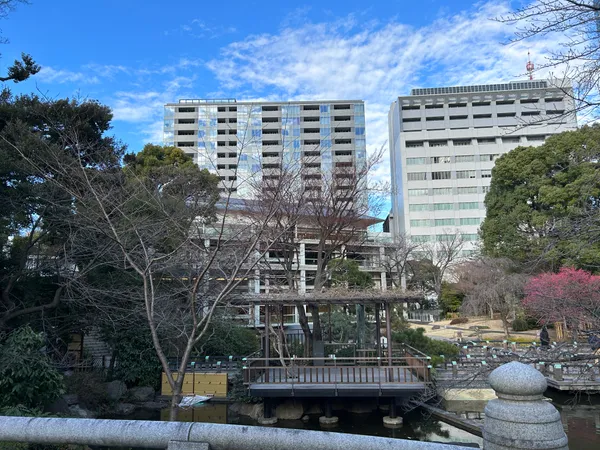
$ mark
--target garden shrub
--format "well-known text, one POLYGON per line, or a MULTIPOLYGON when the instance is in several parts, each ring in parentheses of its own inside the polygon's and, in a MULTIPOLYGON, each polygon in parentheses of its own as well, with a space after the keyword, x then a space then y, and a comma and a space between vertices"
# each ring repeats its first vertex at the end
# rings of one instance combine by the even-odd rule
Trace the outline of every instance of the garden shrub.
POLYGON ((432 357, 432 364, 441 362, 442 360, 438 355, 443 355, 446 357, 457 355, 459 351, 457 347, 449 342, 432 339, 424 335, 425 330, 421 327, 416 329, 409 329, 399 332, 393 334, 393 341, 397 343, 405 343, 432 357))
POLYGON ((468 323, 468 318, 464 317, 459 317, 461 318, 458 318, 451 320, 450 325, 452 325, 463 324, 468 323))
POLYGON ((0 407, 13 407, 19 405, 29 409, 42 408, 52 402, 64 393, 63 377, 53 365, 51 360, 42 350, 45 344, 43 333, 36 333, 28 325, 17 329, 10 333, 6 339, 0 346, 0 407))
POLYGON ((524 318, 517 317, 511 324, 512 330, 516 332, 525 331, 529 330, 530 328, 527 320, 524 318))

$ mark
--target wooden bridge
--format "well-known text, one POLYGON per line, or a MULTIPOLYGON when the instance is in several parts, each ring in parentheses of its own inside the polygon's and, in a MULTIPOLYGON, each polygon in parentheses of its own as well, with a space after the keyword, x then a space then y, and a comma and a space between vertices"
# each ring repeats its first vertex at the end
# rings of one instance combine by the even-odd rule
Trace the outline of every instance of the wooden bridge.
POLYGON ((417 394, 425 390, 431 381, 429 361, 427 357, 409 355, 401 357, 394 357, 390 359, 373 357, 339 358, 332 357, 326 358, 248 359, 244 368, 244 381, 252 396, 265 397, 394 397, 403 397, 417 394))

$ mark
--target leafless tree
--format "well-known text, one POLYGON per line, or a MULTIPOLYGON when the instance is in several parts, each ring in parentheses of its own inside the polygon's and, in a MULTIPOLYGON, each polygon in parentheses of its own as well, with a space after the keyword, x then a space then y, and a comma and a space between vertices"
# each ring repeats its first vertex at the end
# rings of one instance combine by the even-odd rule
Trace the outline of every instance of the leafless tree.
POLYGON ((421 244, 412 241, 409 236, 402 234, 395 237, 393 242, 385 247, 385 257, 382 264, 386 271, 387 278, 391 280, 393 286, 397 288, 401 287, 403 277, 405 276, 408 266, 410 260, 414 258, 415 253, 419 251, 421 244))
POLYGON ((465 312, 472 314, 482 314, 489 312, 492 317, 494 313, 499 314, 503 325, 505 335, 508 339, 510 322, 515 319, 517 310, 523 295, 523 290, 527 277, 509 259, 482 257, 476 260, 464 263, 456 270, 459 281, 459 288, 466 294, 462 307, 465 312))
POLYGON ((546 36, 560 40, 560 48, 548 56, 545 62, 537 65, 537 70, 555 68, 565 71, 563 77, 576 83, 574 93, 565 86, 564 93, 575 101, 576 110, 594 112, 600 103, 598 93, 600 70, 599 60, 600 56, 600 4, 595 0, 536 0, 517 9, 508 15, 496 18, 501 22, 514 25, 517 29, 513 41, 524 41, 546 36))
MULTIPOLYGON (((177 405, 181 392, 185 371, 194 348, 205 335, 217 309, 228 304, 235 295, 236 289, 254 273, 254 268, 270 248, 276 236, 270 237, 265 233, 274 211, 255 208, 252 202, 234 201, 228 193, 217 200, 200 171, 187 172, 174 167, 141 176, 130 170, 92 170, 82 159, 74 159, 69 162, 59 158, 53 159, 53 148, 47 148, 45 165, 61 176, 46 176, 46 181, 54 184, 71 198, 80 230, 85 234, 77 243, 95 249, 98 242, 107 243, 109 248, 102 256, 103 269, 124 272, 134 281, 134 285, 105 285, 104 290, 121 296, 123 305, 143 313, 151 335, 153 344, 173 393, 172 406, 177 405), (169 365, 168 352, 174 338, 180 344, 181 352, 178 367, 174 369, 169 365)), ((78 283, 76 293, 81 301, 93 301, 103 297, 96 287, 78 283)), ((77 135, 67 129, 62 131, 62 148, 77 148, 82 145, 77 135)), ((18 149, 25 160, 37 168, 41 161, 18 149)), ((37 145, 45 146, 42 139, 37 145)), ((177 414, 173 407, 172 418, 177 414)))
POLYGON ((454 264, 460 260, 462 250, 464 246, 464 241, 460 232, 457 230, 453 232, 445 230, 443 234, 438 235, 435 242, 424 243, 419 253, 422 260, 430 262, 432 267, 431 273, 433 289, 436 295, 438 302, 441 294, 442 283, 449 274, 454 264))

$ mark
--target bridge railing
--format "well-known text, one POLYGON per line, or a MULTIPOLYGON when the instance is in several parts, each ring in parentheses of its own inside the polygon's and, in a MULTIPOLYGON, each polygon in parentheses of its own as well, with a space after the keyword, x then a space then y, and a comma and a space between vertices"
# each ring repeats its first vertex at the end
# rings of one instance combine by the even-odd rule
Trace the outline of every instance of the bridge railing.
POLYGON ((446 444, 351 434, 267 427, 200 423, 146 421, 138 420, 75 419, 59 418, 0 417, 0 442, 25 442, 45 444, 71 444, 124 447, 165 448, 172 450, 196 448, 204 448, 212 450, 245 450, 250 448, 268 450, 292 449, 349 450, 373 450, 386 449, 409 450, 468 450, 467 447, 446 445, 446 444))
POLYGON ((248 359, 243 369, 245 384, 263 383, 309 384, 358 383, 427 383, 431 381, 427 357, 414 356, 392 357, 391 364, 387 358, 348 357, 344 358, 306 358, 268 359, 260 358, 248 359))

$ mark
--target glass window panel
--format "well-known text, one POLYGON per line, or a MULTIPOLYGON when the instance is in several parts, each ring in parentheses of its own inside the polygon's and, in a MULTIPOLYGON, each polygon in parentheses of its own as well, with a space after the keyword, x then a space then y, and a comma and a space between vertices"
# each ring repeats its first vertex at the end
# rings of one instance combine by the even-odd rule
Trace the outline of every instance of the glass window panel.
POLYGON ((426 164, 426 160, 428 160, 424 157, 415 157, 413 158, 408 158, 406 159, 406 163, 407 165, 426 164))
POLYGON ((452 195, 452 188, 450 187, 447 187, 443 188, 434 188, 433 190, 433 194, 436 195, 452 195))
POLYGON ((460 202, 459 205, 459 209, 465 210, 472 209, 479 209, 479 202, 460 202))
POLYGON ((411 219, 410 222, 411 227, 429 227, 430 225, 430 220, 428 219, 411 219))
POLYGON ((436 227, 445 226, 454 226, 455 224, 455 219, 453 218, 444 218, 442 219, 435 219, 435 225, 436 227))
POLYGON ((428 211, 432 208, 430 208, 430 204, 410 204, 409 207, 409 211, 415 212, 418 211, 428 211))
POLYGON ((434 203, 434 210, 450 210, 454 209, 454 204, 452 203, 434 203))

